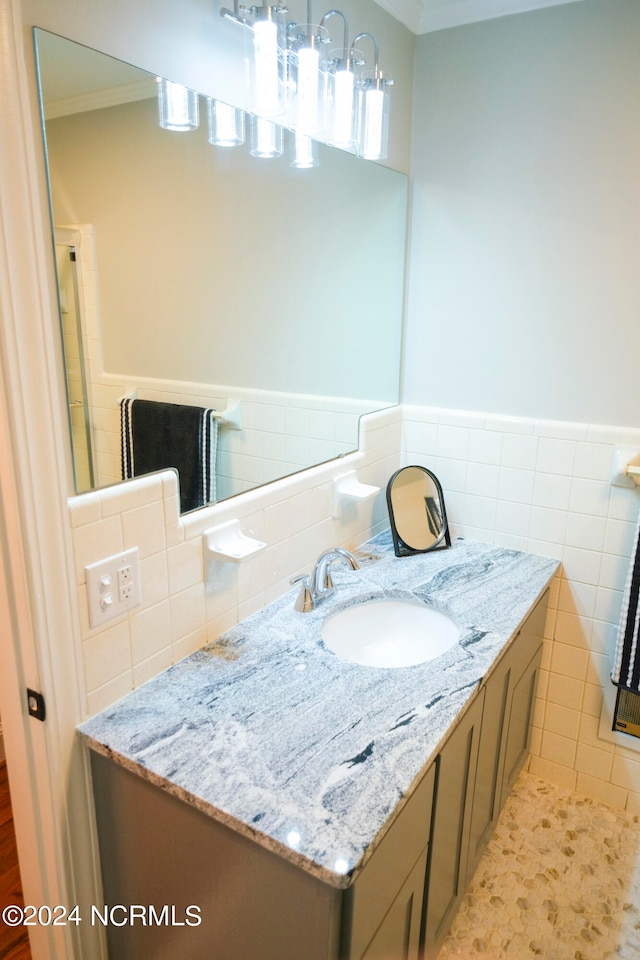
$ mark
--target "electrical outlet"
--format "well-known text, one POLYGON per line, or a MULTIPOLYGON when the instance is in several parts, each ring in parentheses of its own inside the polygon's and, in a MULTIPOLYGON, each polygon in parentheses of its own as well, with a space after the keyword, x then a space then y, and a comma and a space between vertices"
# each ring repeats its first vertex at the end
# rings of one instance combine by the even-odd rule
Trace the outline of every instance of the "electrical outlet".
POLYGON ((134 586, 133 581, 129 581, 119 586, 119 598, 121 603, 125 603, 130 600, 133 594, 134 586))
POLYGON ((117 554, 85 567, 90 625, 93 629, 110 620, 120 616, 141 602, 138 549, 132 548, 122 553, 117 554))

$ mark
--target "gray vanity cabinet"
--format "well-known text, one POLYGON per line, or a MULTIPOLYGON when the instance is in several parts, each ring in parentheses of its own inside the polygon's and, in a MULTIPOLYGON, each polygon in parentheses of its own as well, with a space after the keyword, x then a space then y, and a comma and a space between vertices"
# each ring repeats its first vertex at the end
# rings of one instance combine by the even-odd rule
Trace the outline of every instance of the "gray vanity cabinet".
POLYGON ((468 884, 472 878, 481 856, 495 828, 499 815, 528 754, 530 728, 538 670, 540 664, 548 595, 544 594, 483 685, 478 696, 444 745, 437 762, 438 770, 427 885, 425 931, 425 960, 433 960, 437 955, 468 884))
POLYGON ((173 960, 180 955, 195 960, 432 960, 436 957, 499 814, 526 757, 536 678, 540 659, 547 598, 545 594, 494 667, 464 713, 457 719, 434 762, 429 766, 350 886, 342 890, 324 883, 302 867, 223 824, 102 755, 92 752, 92 771, 106 904, 171 905, 178 922, 162 926, 137 923, 109 926, 107 933, 111 960, 173 960), (197 905, 202 923, 192 927, 181 920, 190 906, 197 905))
POLYGON ((141 922, 109 925, 106 930, 109 960, 175 960, 182 957, 192 960, 280 960, 303 957, 307 960, 336 960, 339 954, 342 891, 329 886, 293 864, 107 758, 92 753, 92 770, 105 904, 152 904, 159 915, 164 905, 173 907, 168 924, 145 924, 141 922), (196 905, 201 922, 196 927, 186 924, 186 911, 196 905))
POLYGON ((110 960, 173 960, 180 955, 193 960, 383 960, 418 960, 426 859, 430 831, 435 767, 430 766, 351 886, 343 891, 325 884, 294 864, 222 824, 101 755, 93 753, 92 768, 105 900, 109 904, 153 904, 159 915, 164 904, 173 905, 178 922, 176 926, 135 924, 113 925, 107 931, 110 960), (188 907, 197 905, 202 922, 197 926, 184 925, 188 907))

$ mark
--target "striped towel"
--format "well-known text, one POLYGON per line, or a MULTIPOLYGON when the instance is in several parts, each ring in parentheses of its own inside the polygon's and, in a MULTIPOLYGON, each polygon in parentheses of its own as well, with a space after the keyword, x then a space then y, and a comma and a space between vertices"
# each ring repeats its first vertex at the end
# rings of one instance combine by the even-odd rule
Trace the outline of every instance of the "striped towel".
POLYGON ((640 652, 638 644, 638 635, 640 623, 640 522, 639 519, 631 561, 624 592, 614 666, 611 673, 612 682, 617 686, 635 693, 640 693, 640 652))
POLYGON ((124 398, 121 402, 121 426, 122 478, 126 479, 173 467, 178 471, 179 479, 181 513, 216 502, 216 474, 215 467, 217 447, 218 423, 211 409, 186 405, 124 398))

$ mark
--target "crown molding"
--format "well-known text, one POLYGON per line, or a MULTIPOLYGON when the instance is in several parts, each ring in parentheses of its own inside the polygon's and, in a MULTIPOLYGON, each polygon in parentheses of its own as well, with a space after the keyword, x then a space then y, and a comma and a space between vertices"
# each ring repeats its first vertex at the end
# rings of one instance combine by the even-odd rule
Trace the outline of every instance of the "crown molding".
POLYGON ((150 98, 157 96, 155 79, 150 78, 139 81, 98 90, 45 103, 44 108, 45 116, 47 120, 78 113, 90 111, 150 98))
POLYGON ((424 33, 505 16, 517 14, 567 3, 580 2, 580 0, 424 0, 419 32, 424 33))
POLYGON ((415 34, 421 33, 421 26, 424 13, 424 4, 425 0, 374 0, 378 5, 407 27, 415 34))
POLYGON ((470 23, 531 11, 547 7, 581 1, 579 0, 375 0, 375 2, 416 34, 426 33, 470 23))

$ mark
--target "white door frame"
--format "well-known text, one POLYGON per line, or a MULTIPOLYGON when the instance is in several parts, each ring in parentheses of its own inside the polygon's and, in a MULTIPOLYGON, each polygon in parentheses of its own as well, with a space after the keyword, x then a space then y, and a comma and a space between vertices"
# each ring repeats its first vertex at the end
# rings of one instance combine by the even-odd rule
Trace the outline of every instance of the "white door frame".
MULTIPOLYGON (((66 429, 66 406, 43 156, 35 94, 35 69, 28 30, 23 23, 19 0, 0 0, 0 663, 0 699, 21 874, 26 903, 72 906, 79 903, 81 916, 101 897, 89 774, 85 754, 74 731, 84 717, 85 697, 81 658, 81 638, 67 499, 71 485, 70 453, 66 429), (26 686, 43 691, 48 709, 44 724, 26 714, 26 686)), ((106 956, 103 933, 87 924, 31 928, 33 960, 99 960, 106 956)))
MULTIPOLYGON (((19 527, 19 508, 11 447, 9 441, 5 402, 0 407, 0 663, 0 702, 2 710, 5 750, 10 780, 13 812, 25 903, 37 905, 49 903, 52 895, 56 902, 65 902, 56 875, 51 876, 51 867, 56 861, 50 820, 52 799, 49 787, 49 765, 39 722, 29 717, 26 708, 26 690, 28 686, 39 689, 36 651, 29 610, 29 600, 22 553, 22 532, 19 527)), ((56 944, 53 935, 61 932, 37 927, 29 929, 31 948, 34 960, 63 956, 62 943, 56 944)), ((0 367, 0 397, 7 397, 0 367)))

